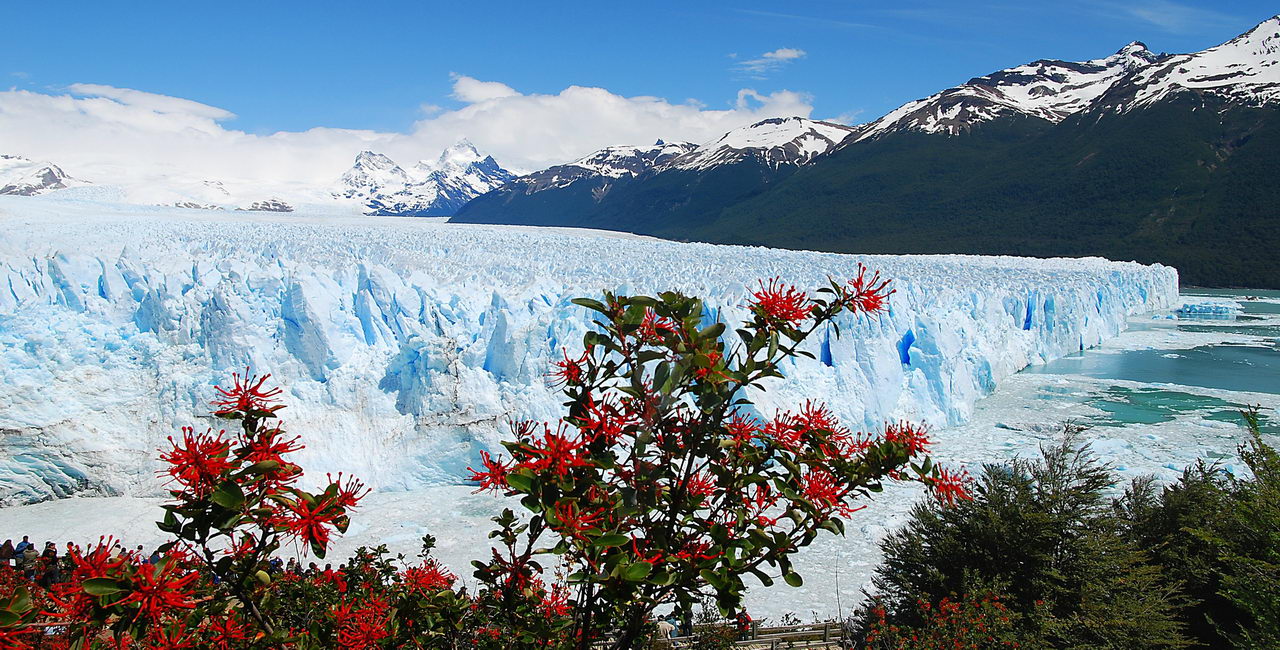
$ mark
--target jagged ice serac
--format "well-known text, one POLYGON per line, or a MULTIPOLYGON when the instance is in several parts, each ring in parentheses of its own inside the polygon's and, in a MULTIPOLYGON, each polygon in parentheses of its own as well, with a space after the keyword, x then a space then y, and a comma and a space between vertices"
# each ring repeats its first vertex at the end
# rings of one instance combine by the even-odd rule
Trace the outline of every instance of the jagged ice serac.
POLYGON ((285 389, 284 423, 308 445, 298 459, 311 474, 353 472, 381 491, 460 483, 481 449, 498 450, 509 419, 557 420, 564 401, 545 377, 554 360, 579 352, 593 314, 570 302, 574 297, 676 290, 706 298, 705 320, 739 323, 757 279, 776 277, 814 289, 831 277, 850 278, 862 263, 894 279, 889 313, 879 318, 846 317, 835 331, 819 332, 806 346, 815 357, 787 364, 786 378, 753 395, 755 411, 766 417, 809 399, 825 401, 849 425, 869 429, 902 417, 943 425, 965 421, 976 400, 1016 370, 1097 344, 1123 330, 1128 315, 1177 306, 1177 275, 1171 268, 1101 260, 954 256, 858 256, 670 242, 588 231, 479 226, 397 218, 199 211, 100 203, 73 189, 42 197, 0 197, 0 381, 0 503, 13 504, 71 495, 162 495, 155 451, 182 426, 227 426, 207 416, 213 387, 237 371, 270 372, 285 389))

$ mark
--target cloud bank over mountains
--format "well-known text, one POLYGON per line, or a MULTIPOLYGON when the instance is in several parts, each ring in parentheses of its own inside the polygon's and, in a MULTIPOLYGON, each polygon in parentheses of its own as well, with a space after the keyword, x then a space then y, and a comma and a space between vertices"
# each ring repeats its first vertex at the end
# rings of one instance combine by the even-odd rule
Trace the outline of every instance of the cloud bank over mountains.
POLYGON ((743 88, 724 108, 714 109, 692 100, 680 103, 649 96, 626 97, 598 87, 570 86, 554 94, 523 93, 503 83, 454 74, 451 97, 463 105, 450 109, 434 108, 404 133, 319 127, 303 131, 256 135, 226 125, 236 117, 232 111, 181 98, 98 84, 73 84, 61 92, 46 93, 15 89, 0 92, 0 141, 5 153, 58 162, 72 175, 102 183, 138 183, 149 177, 185 176, 190 178, 275 185, 313 186, 334 181, 362 149, 382 152, 398 160, 429 159, 464 137, 511 169, 532 170, 571 160, 605 146, 623 143, 644 144, 659 138, 699 142, 714 139, 727 131, 765 118, 811 114, 810 96, 787 90, 766 94, 743 88))

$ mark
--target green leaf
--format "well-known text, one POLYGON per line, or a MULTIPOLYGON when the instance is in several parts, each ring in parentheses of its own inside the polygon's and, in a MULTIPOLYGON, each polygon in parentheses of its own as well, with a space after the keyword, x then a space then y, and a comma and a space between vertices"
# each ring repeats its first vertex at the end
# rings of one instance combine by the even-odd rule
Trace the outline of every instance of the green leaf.
POLYGON ((629 564, 622 572, 621 575, 623 579, 633 583, 641 580, 648 576, 653 567, 649 562, 642 561, 629 564))
POLYGON ((675 578, 671 573, 664 571, 659 571, 650 575, 649 582, 658 586, 667 586, 674 583, 675 578))
POLYGON ((280 462, 275 460, 265 460, 254 464, 245 470, 245 473, 252 474, 262 474, 276 469, 280 467, 280 462))
POLYGON ((570 301, 574 304, 581 306, 603 313, 607 313, 607 309, 604 304, 596 300, 585 298, 576 298, 570 301))
POLYGON ((94 596, 102 596, 114 594, 124 591, 117 581, 109 578, 90 578, 82 582, 82 587, 85 592, 94 596))
POLYGON ((514 490, 527 493, 531 491, 534 481, 533 477, 527 475, 516 473, 507 475, 508 485, 514 490))
POLYGON ((271 578, 269 574, 262 570, 258 570, 255 574, 255 578, 264 585, 271 585, 271 578))
POLYGON ((621 546, 629 542, 630 538, 624 535, 618 534, 606 534, 598 538, 594 543, 595 546, 606 547, 616 547, 621 546))
POLYGON ((6 610, 0 610, 0 627, 9 627, 20 621, 19 615, 13 612, 6 610))
POLYGON ((245 502, 245 496, 240 486, 233 481, 228 480, 222 482, 214 491, 210 497, 214 503, 228 509, 235 510, 239 508, 245 502))
POLYGON ((32 603, 29 591, 26 586, 20 586, 15 589, 8 609, 19 614, 24 613, 32 608, 32 603))
POLYGON ((787 584, 793 587, 799 587, 803 585, 803 578, 797 573, 791 571, 784 574, 784 579, 787 584))

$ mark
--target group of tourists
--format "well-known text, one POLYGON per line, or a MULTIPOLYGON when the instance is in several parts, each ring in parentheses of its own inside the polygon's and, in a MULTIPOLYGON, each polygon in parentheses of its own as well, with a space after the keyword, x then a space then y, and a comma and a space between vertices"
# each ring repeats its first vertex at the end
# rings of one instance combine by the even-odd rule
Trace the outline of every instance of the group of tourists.
MULTIPOLYGON (((53 542, 46 541, 42 546, 32 542, 28 536, 24 536, 15 544, 12 539, 7 539, 0 547, 0 571, 11 570, 29 581, 46 588, 63 581, 70 576, 73 568, 72 555, 82 553, 81 547, 69 540, 62 550, 53 542)), ((287 562, 279 558, 273 558, 269 564, 268 572, 273 575, 284 573, 305 577, 313 577, 323 582, 336 583, 341 591, 345 591, 347 580, 345 563, 336 568, 331 564, 327 564, 322 568, 313 561, 305 566, 295 558, 289 558, 287 562)), ((134 562, 159 563, 163 556, 158 549, 147 555, 142 545, 130 551, 117 542, 112 548, 112 556, 130 555, 134 562)))
MULTIPOLYGON (((52 585, 63 581, 65 576, 69 576, 73 567, 71 557, 82 552, 80 546, 71 541, 67 541, 61 554, 56 543, 47 541, 41 546, 31 541, 28 535, 16 544, 9 538, 0 546, 0 569, 10 569, 32 582, 47 588, 52 585)), ((133 551, 126 551, 121 544, 116 543, 112 548, 112 555, 117 557, 129 552, 137 558, 150 564, 154 564, 160 561, 161 555, 157 549, 148 556, 141 545, 133 551)))

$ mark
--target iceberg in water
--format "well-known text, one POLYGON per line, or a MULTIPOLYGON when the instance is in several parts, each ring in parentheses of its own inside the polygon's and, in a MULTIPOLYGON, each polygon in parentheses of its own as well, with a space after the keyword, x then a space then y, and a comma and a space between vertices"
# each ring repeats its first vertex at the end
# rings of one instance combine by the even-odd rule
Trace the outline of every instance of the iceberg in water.
POLYGON ((1221 317, 1231 317, 1239 314, 1244 310, 1239 302, 1228 298, 1208 297, 1196 297, 1193 301, 1184 297, 1182 304, 1175 311, 1180 316, 1187 316, 1196 317, 1200 316, 1221 317))
POLYGON ((963 422, 977 399, 1022 367, 1091 347, 1123 330, 1128 315, 1177 306, 1177 276, 1171 268, 1101 260, 958 256, 857 256, 669 242, 591 231, 452 225, 436 221, 321 215, 208 213, 105 203, 54 196, 0 199, 0 405, 0 503, 16 503, 77 494, 161 494, 156 451, 179 426, 224 426, 206 415, 214 385, 247 366, 273 374, 286 389, 285 424, 308 444, 298 459, 312 473, 352 471, 384 491, 458 482, 480 449, 497 447, 509 419, 556 419, 563 399, 545 381, 551 362, 579 350, 592 315, 570 300, 611 290, 634 293, 675 289, 707 298, 707 320, 740 321, 756 280, 778 276, 802 287, 817 287, 829 276, 852 278, 861 262, 895 279, 889 314, 877 319, 845 317, 840 332, 820 332, 808 342, 814 358, 796 361, 768 391, 754 396, 756 410, 767 416, 811 398, 826 401, 849 425, 874 428, 891 419, 911 418, 941 425, 963 422))

